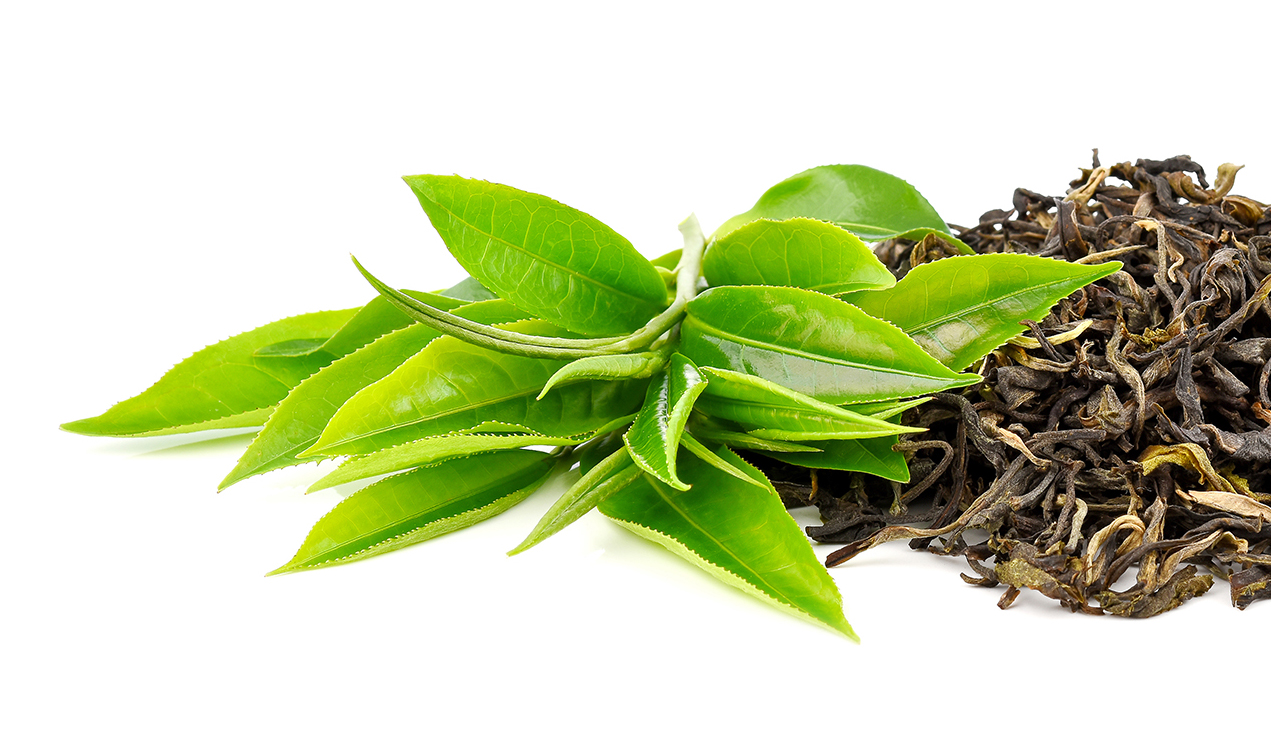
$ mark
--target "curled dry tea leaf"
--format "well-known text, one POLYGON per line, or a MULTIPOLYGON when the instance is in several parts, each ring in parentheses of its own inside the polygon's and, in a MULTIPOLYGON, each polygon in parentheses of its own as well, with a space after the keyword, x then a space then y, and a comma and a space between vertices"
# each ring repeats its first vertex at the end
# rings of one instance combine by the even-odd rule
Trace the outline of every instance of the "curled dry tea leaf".
POLYGON ((452 254, 470 274, 495 293, 533 315, 575 332, 591 335, 615 335, 636 331, 666 306, 666 288, 659 273, 626 239, 595 218, 543 196, 492 183, 452 176, 420 175, 404 177, 452 254))

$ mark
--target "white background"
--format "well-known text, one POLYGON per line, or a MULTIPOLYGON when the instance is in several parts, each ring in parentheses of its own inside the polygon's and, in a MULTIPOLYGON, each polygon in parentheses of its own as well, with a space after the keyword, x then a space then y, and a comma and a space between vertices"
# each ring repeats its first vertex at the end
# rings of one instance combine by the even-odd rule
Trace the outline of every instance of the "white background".
POLYGON ((265 580, 340 495, 301 493, 327 467, 284 470, 214 493, 248 439, 95 440, 58 432, 57 423, 96 414, 148 385, 170 365, 203 345, 289 314, 362 304, 371 294, 347 260, 350 251, 392 283, 430 290, 461 277, 399 175, 458 172, 549 195, 603 219, 651 257, 677 247, 676 223, 694 211, 708 230, 751 205, 767 186, 818 163, 868 163, 914 182, 951 223, 971 224, 983 210, 1008 207, 1015 186, 1059 194, 1097 146, 1106 162, 1189 153, 1204 164, 1245 163, 1236 192, 1271 198, 1265 5, 1130 3, 872 4, 488 4, 42 3, 8 4, 0 17, 0 245, 3 249, 5 487, 0 519, 0 745, 8 749, 341 749, 397 746, 479 750, 501 744, 564 749, 741 748, 1017 745, 1052 748, 1119 741, 1168 749, 1207 736, 1215 745, 1260 747, 1241 712, 1266 706, 1269 603, 1236 612, 1221 581, 1210 595, 1147 623, 1077 616, 1030 592, 1004 613, 994 606, 1001 592, 962 584, 960 563, 886 546, 834 571, 862 646, 768 608, 600 518, 589 517, 531 553, 505 558, 551 500, 547 493, 478 528, 353 566, 265 580))

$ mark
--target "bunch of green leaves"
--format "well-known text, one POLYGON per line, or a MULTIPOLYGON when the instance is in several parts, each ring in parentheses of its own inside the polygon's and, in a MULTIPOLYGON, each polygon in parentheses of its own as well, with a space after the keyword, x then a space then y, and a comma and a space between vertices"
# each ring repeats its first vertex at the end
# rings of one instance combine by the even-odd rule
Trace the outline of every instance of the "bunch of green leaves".
POLYGON ((684 248, 650 261, 605 223, 543 196, 459 176, 412 176, 405 179, 450 251, 472 277, 438 293, 394 289, 357 265, 379 295, 361 308, 300 315, 271 323, 203 349, 180 363, 148 389, 97 417, 65 424, 64 429, 89 435, 149 436, 219 428, 263 426, 221 487, 279 468, 331 458, 345 459, 310 490, 384 476, 347 497, 316 524, 293 557, 274 574, 324 567, 383 553, 477 523, 517 505, 555 473, 573 473, 574 481, 511 554, 531 548, 595 508, 631 532, 656 542, 735 587, 853 638, 837 588, 767 479, 733 450, 756 452, 794 465, 869 473, 902 482, 910 475, 897 438, 921 430, 905 426, 901 414, 931 392, 974 385, 980 377, 962 370, 1022 330, 1020 320, 1040 318, 1061 297, 1118 269, 1120 264, 1080 265, 1030 256, 972 254, 912 185, 869 167, 836 165, 814 168, 780 183, 706 239, 693 216, 681 224, 684 248), (920 266, 898 283, 865 242, 934 235, 964 254, 920 266))

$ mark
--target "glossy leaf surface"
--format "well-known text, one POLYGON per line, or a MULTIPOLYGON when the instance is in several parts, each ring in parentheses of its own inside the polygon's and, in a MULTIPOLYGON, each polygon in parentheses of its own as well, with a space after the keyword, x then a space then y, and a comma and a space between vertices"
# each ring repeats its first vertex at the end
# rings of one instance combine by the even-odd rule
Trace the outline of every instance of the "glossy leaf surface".
POLYGON ((540 398, 557 385, 586 380, 648 379, 661 370, 667 362, 667 353, 665 349, 658 351, 602 355, 578 359, 567 363, 553 374, 539 395, 540 398))
POLYGON ((834 295, 859 290, 888 288, 896 283, 895 278, 859 238, 834 224, 814 219, 796 218, 785 220, 760 219, 742 226, 715 241, 704 256, 703 273, 711 286, 732 285, 794 286, 834 295))
POLYGON ((727 370, 705 367, 703 371, 709 380, 706 391, 698 401, 698 409, 704 414, 741 424, 750 434, 759 438, 798 442, 831 438, 868 438, 922 430, 903 427, 879 418, 859 414, 847 409, 823 402, 757 377, 727 370))
POLYGON ((874 242, 896 237, 918 240, 933 230, 965 253, 973 253, 966 245, 952 236, 949 227, 924 197, 906 181, 884 172, 861 165, 826 165, 802 172, 777 184, 764 193, 752 209, 727 221, 716 232, 717 239, 752 221, 763 218, 780 220, 798 217, 807 217, 833 223, 867 241, 874 242))
MULTIPOLYGON (((419 324, 413 324, 388 334, 327 366, 296 386, 282 401, 239 460, 235 468, 220 484, 221 490, 243 479, 276 469, 312 461, 298 458, 298 454, 312 446, 340 407, 358 391, 386 376, 440 335, 434 330, 419 324)), ((486 323, 497 323, 517 319, 523 314, 504 301, 493 300, 460 306, 455 310, 486 323)))
POLYGON ((501 513, 530 495, 550 474, 554 462, 543 453, 523 449, 458 459, 390 477, 352 494, 317 523, 293 558, 270 575, 351 562, 397 549, 457 530, 501 513))
POLYGON ((624 436, 624 441, 636 465, 673 488, 685 491, 688 487, 676 476, 676 464, 680 439, 695 402, 708 385, 691 360, 676 352, 671 357, 666 369, 650 382, 643 406, 630 429, 624 436))
MULTIPOLYGON (((642 381, 586 381, 556 387, 540 400, 536 397, 562 362, 493 352, 449 337, 440 337, 381 380, 365 388, 348 400, 332 418, 317 443, 301 456, 366 454, 428 436, 462 431, 488 421, 516 424, 550 436, 571 436, 590 432, 637 410, 646 384, 642 381)), ((539 322, 523 322, 508 327, 527 332, 550 333, 556 329, 539 322)))
POLYGON ((737 479, 714 468, 687 452, 680 457, 680 475, 693 486, 690 491, 679 492, 646 475, 600 503, 601 512, 634 532, 667 548, 728 584, 857 640, 843 614, 841 598, 834 582, 813 551, 802 530, 785 509, 778 496, 762 474, 725 448, 719 455, 730 464, 762 484, 762 488, 737 479))
POLYGON ((840 470, 866 473, 903 483, 909 482, 910 475, 905 456, 891 449, 897 442, 895 435, 868 439, 852 440, 810 441, 805 443, 822 451, 814 453, 781 453, 757 449, 760 453, 788 464, 811 468, 840 470))
POLYGON ((594 335, 617 335, 637 330, 667 306, 666 287, 660 274, 626 239, 593 217, 543 196, 492 183, 451 176, 418 175, 405 178, 452 254, 468 272, 495 293, 533 315, 579 333, 594 335))
POLYGON ((701 443, 689 433, 685 432, 680 437, 680 446, 694 455, 700 460, 716 469, 726 473, 742 481, 767 489, 767 485, 751 477, 719 456, 716 452, 701 443))
POLYGON ((253 354, 262 347, 281 341, 327 339, 357 312, 358 308, 304 314, 276 321, 204 348, 174 366, 157 383, 136 396, 119 403, 99 416, 63 424, 63 429, 80 434, 102 436, 153 436, 219 428, 262 426, 271 409, 298 383, 332 361, 332 356, 321 352, 298 358, 257 357, 253 354))
POLYGON ((926 350, 951 369, 962 370, 1024 329, 1022 319, 1040 320, 1057 301, 1087 284, 1121 269, 1120 261, 1089 266, 1029 255, 1005 253, 943 259, 915 267, 893 289, 852 293, 847 299, 867 312, 898 325, 926 350))
POLYGON ((923 394, 978 382, 977 376, 955 373, 928 354, 896 326, 867 314, 854 306, 822 294, 794 287, 712 287, 701 294, 688 305, 688 314, 681 327, 681 352, 701 367, 712 366, 751 374, 829 403, 840 404, 884 400, 923 394))
POLYGON ((473 277, 469 276, 439 294, 445 296, 462 300, 473 302, 495 299, 497 296, 473 277))

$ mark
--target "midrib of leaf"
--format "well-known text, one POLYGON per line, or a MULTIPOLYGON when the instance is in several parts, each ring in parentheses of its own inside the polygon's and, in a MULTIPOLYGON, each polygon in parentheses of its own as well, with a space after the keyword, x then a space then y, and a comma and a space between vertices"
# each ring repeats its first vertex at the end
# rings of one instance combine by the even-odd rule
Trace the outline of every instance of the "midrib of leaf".
POLYGON ((818 354, 751 339, 743 336, 721 330, 707 323, 700 318, 696 317, 696 325, 715 333, 724 339, 731 340, 750 345, 760 349, 770 350, 810 360, 814 360, 832 365, 844 366, 885 373, 891 373, 904 376, 920 375, 926 378, 938 378, 948 380, 945 376, 927 374, 922 372, 883 367, 855 361, 835 360, 818 354))
POLYGON ((1029 287, 1019 288, 979 304, 955 311, 917 325, 905 331, 927 333, 932 329, 939 325, 956 319, 969 313, 990 307, 1009 298, 1022 296, 1024 294, 1040 290, 1044 288, 1062 285, 1064 281, 1068 281, 1079 277, 1071 277, 1066 280, 1060 280, 1040 283, 1029 287))
POLYGON ((575 270, 534 253, 523 247, 493 235, 474 225, 448 208, 435 201, 432 202, 461 224, 488 239, 506 246, 533 258, 547 265, 561 270, 569 275, 588 281, 597 286, 619 295, 638 302, 646 304, 652 302, 647 299, 636 296, 630 293, 613 287, 601 281, 582 274, 575 270))

